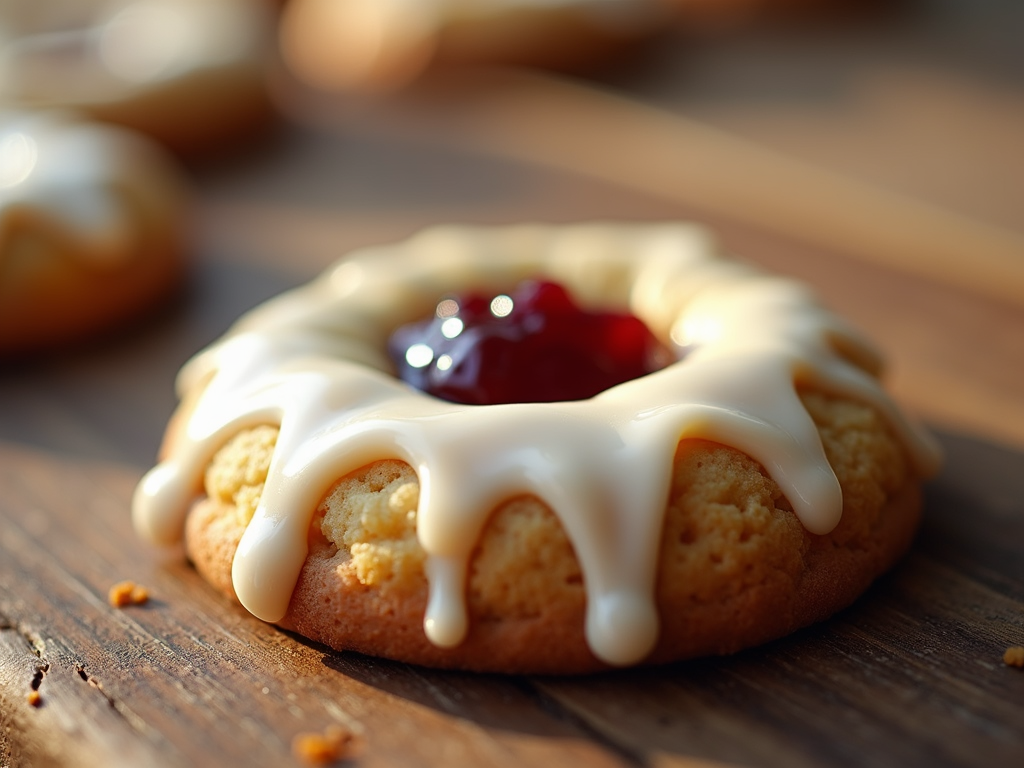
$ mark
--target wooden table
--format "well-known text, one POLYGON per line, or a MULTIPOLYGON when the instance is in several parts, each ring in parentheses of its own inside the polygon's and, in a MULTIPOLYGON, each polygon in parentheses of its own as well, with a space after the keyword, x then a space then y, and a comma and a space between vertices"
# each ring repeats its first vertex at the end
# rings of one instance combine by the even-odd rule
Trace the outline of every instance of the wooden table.
MULTIPOLYGON (((730 217, 488 150, 486 137, 469 150, 442 139, 428 98, 405 108, 403 126, 320 103, 296 107, 277 137, 239 158, 195 167, 197 201, 193 274, 185 295, 144 323, 84 348, 0 368, 0 766, 288 765, 295 733, 339 724, 358 735, 352 765, 479 765, 1010 766, 1024 764, 1024 672, 1002 664, 1003 650, 1024 640, 1024 305, 873 263, 730 217), (927 488, 927 517, 911 554, 853 607, 823 625, 734 657, 572 679, 501 677, 437 672, 331 651, 263 624, 208 589, 177 552, 156 551, 135 540, 127 512, 134 484, 150 464, 174 400, 172 377, 181 363, 254 303, 309 278, 353 246, 399 238, 433 222, 604 219, 700 218, 714 227, 729 247, 757 263, 808 279, 830 303, 878 339, 891 359, 890 382, 898 400, 934 426, 948 454, 945 469, 927 488), (149 587, 153 599, 146 606, 112 610, 105 599, 110 584, 129 577, 149 587), (33 688, 43 697, 37 709, 26 702, 33 688)), ((1024 235, 1024 91, 994 40, 1010 39, 1006 17, 947 17, 925 3, 915 14, 871 19, 846 27, 761 26, 721 39, 675 38, 607 80, 621 91, 827 168, 918 197, 1024 235)))

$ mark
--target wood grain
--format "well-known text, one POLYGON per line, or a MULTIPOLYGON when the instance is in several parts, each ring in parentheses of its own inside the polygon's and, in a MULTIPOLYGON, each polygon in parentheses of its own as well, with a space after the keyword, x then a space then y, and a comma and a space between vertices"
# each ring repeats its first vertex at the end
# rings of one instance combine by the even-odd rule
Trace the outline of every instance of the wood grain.
POLYGON ((0 444, 0 765, 85 766, 283 765, 291 762, 290 741, 297 733, 337 724, 358 734, 358 764, 484 766, 584 764, 588 766, 733 764, 755 766, 855 766, 870 758, 880 766, 986 766, 1015 764, 1024 753, 1019 707, 1024 698, 1024 674, 1001 663, 1004 648, 1024 642, 1024 484, 1020 455, 948 435, 943 440, 955 463, 929 487, 927 520, 911 556, 854 607, 828 623, 735 657, 579 678, 521 678, 436 672, 323 649, 260 622, 212 592, 176 552, 156 552, 139 544, 129 527, 127 508, 137 471, 114 465, 74 461, 0 444), (105 602, 108 586, 128 577, 148 586, 154 598, 145 606, 114 609, 105 602), (43 704, 33 709, 25 697, 35 687, 43 704))
POLYGON ((17 765, 281 765, 290 762, 290 741, 296 733, 337 724, 353 730, 370 746, 361 765, 433 765, 440 755, 451 765, 545 764, 557 757, 617 766, 624 762, 558 709, 537 706, 538 694, 520 681, 473 676, 444 676, 355 657, 344 657, 299 641, 256 620, 217 597, 176 554, 162 555, 141 547, 129 528, 125 513, 136 474, 111 467, 74 464, 3 447, 0 451, 2 558, 0 562, 0 707, 6 752, 17 765), (114 610, 105 602, 108 586, 127 577, 147 585, 153 597, 146 606, 114 610), (35 680, 43 705, 32 709, 25 699, 35 680))

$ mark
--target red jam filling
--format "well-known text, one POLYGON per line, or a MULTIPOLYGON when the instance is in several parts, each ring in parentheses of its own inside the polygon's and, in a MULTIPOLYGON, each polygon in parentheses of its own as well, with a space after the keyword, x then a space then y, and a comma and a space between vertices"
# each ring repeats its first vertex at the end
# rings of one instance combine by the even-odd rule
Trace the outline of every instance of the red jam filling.
POLYGON ((391 337, 388 348, 400 378, 418 389, 445 400, 472 405, 583 400, 609 388, 663 368, 673 360, 672 353, 656 339, 640 320, 629 314, 586 311, 577 307, 564 288, 552 282, 529 281, 521 283, 512 293, 494 296, 472 295, 444 299, 437 306, 434 318, 398 328, 391 337))

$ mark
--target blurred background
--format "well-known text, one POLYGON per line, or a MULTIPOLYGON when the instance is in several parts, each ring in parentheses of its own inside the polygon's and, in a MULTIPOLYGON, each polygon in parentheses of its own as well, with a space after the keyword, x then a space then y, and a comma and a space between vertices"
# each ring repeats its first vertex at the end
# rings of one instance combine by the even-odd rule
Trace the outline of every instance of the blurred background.
POLYGON ((147 466, 174 402, 173 375, 189 356, 222 333, 240 313, 281 290, 309 279, 354 247, 402 238, 429 224, 538 221, 696 219, 713 228, 728 248, 745 258, 809 280, 831 304, 878 338, 892 359, 891 382, 897 397, 938 426, 1024 446, 1021 325, 1024 207, 1024 5, 1014 0, 817 0, 596 0, 592 2, 447 0, 116 0, 109 2, 0 0, 0 106, 70 106, 149 134, 172 149, 192 183, 187 280, 169 302, 97 339, 0 363, 0 439, 147 466), (206 57, 207 69, 188 70, 187 56, 206 57), (98 50, 103 61, 93 70, 81 63, 98 50))

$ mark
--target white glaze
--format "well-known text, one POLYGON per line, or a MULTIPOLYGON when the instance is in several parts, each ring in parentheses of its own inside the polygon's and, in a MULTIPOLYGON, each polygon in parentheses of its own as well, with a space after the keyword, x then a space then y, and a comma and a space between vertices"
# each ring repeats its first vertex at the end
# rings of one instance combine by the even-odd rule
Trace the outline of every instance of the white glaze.
POLYGON ((170 159, 150 142, 120 129, 82 121, 70 115, 53 113, 0 112, 0 267, 12 243, 25 233, 52 246, 51 252, 99 270, 117 269, 135 258, 143 257, 140 212, 155 206, 171 211, 179 209, 184 190, 183 181, 170 159))
POLYGON ((580 561, 588 596, 586 638, 596 656, 619 666, 641 660, 657 642, 658 620, 652 596, 662 520, 676 445, 681 438, 704 438, 735 447, 759 461, 780 485, 803 524, 815 534, 831 531, 842 513, 841 491, 795 386, 807 383, 878 407, 906 444, 920 474, 935 471, 939 453, 929 437, 905 421, 871 375, 848 359, 876 368, 877 356, 866 341, 818 305, 801 285, 716 256, 703 231, 686 225, 592 225, 564 227, 525 226, 500 229, 437 228, 398 246, 367 249, 344 260, 311 284, 280 297, 244 317, 228 336, 193 359, 178 377, 183 398, 206 385, 169 457, 142 479, 132 510, 137 530, 157 543, 178 541, 190 500, 200 492, 202 472, 215 451, 240 428, 267 423, 280 424, 280 434, 262 500, 238 548, 231 576, 243 606, 267 622, 282 619, 306 554, 306 534, 318 502, 338 478, 374 460, 399 457, 415 468, 421 485, 417 533, 428 558, 430 600, 423 626, 432 643, 457 646, 467 631, 464 597, 467 560, 489 513, 499 502, 523 493, 538 495, 558 514, 580 561), (561 282, 585 305, 628 308, 662 338, 694 346, 683 361, 582 402, 465 406, 435 400, 390 377, 382 350, 392 328, 429 314, 442 295, 470 290, 507 290, 522 278, 538 276, 561 282))
MULTIPOLYGON (((255 0, 66 0, 45 4, 36 0, 18 0, 0 10, 0 99, 23 106, 72 107, 118 116, 118 108, 131 110, 136 100, 157 93, 165 103, 186 111, 191 103, 203 105, 207 113, 219 105, 205 96, 210 87, 223 88, 224 78, 238 72, 253 80, 262 67, 270 25, 268 10, 255 0)), ((151 109, 150 102, 139 102, 151 109)))

